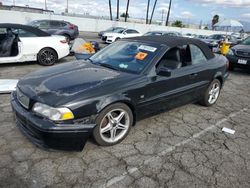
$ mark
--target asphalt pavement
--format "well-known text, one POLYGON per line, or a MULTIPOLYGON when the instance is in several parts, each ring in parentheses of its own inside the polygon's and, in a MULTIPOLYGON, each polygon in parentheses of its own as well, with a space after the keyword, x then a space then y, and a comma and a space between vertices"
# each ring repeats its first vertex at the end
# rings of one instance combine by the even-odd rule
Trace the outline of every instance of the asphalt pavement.
MULTIPOLYGON (((186 188, 199 187, 237 187, 246 188, 250 186, 250 73, 242 70, 236 69, 230 75, 224 86, 218 101, 214 106, 208 108, 195 104, 189 104, 138 122, 131 130, 127 138, 120 144, 110 147, 99 147, 91 138, 82 152, 73 152, 51 151, 38 148, 28 141, 16 126, 10 105, 10 94, 0 94, 0 187, 61 187, 140 187, 147 188, 160 187, 181 187, 186 188), (235 134, 229 134, 222 131, 223 126, 235 130, 235 134)), ((22 63, 16 64, 0 65, 0 79, 14 78, 18 79, 30 72, 46 68, 35 63, 22 63)), ((82 37, 88 40, 99 40, 94 33, 81 33, 82 37)), ((67 57, 59 62, 59 64, 74 60, 74 57, 67 57)))

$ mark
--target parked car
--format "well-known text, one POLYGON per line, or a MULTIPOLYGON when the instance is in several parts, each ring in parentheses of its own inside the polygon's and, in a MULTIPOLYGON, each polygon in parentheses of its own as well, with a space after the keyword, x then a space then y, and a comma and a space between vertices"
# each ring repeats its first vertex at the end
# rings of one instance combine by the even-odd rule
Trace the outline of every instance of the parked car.
POLYGON ((69 22, 60 20, 36 20, 29 23, 27 24, 35 27, 36 27, 52 35, 63 35, 68 41, 73 40, 78 37, 79 33, 78 26, 75 25, 69 22))
POLYGON ((114 31, 118 29, 126 29, 122 27, 111 27, 103 31, 100 31, 98 34, 99 37, 102 37, 103 34, 107 32, 109 33, 114 31))
MULTIPOLYGON (((105 32, 104 34, 103 32, 102 38, 101 36, 102 41, 106 42, 107 38, 107 35, 111 35, 110 34, 110 32, 105 32)), ((114 30, 111 32, 112 33, 118 33, 122 34, 126 29, 122 28, 114 30)))
POLYGON ((248 37, 237 45, 234 46, 230 49, 228 54, 226 55, 229 61, 229 69, 232 70, 236 67, 241 68, 245 68, 250 70, 250 37, 248 37))
POLYGON ((167 36, 182 36, 182 34, 178 32, 172 31, 150 31, 146 33, 142 36, 162 36, 160 35, 167 36))
POLYGON ((106 47, 95 54, 89 60, 66 63, 32 73, 21 79, 17 85, 17 91, 12 93, 11 98, 12 107, 15 114, 18 127, 37 145, 56 149, 73 150, 82 150, 91 133, 98 145, 109 146, 121 142, 128 134, 132 126, 137 121, 155 114, 184 104, 198 101, 205 106, 210 106, 216 103, 228 74, 227 69, 227 59, 221 55, 214 55, 206 45, 199 40, 177 37, 147 36, 128 39, 122 39, 106 47))
POLYGON ((122 29, 116 32, 110 33, 105 33, 106 39, 106 43, 112 43, 117 40, 124 38, 129 38, 133 37, 142 36, 142 34, 138 31, 134 29, 128 29, 122 30, 122 29))
POLYGON ((184 37, 189 38, 196 38, 196 35, 195 34, 187 33, 184 35, 184 37))
POLYGON ((207 44, 210 49, 214 52, 217 52, 218 51, 218 47, 222 41, 223 41, 227 38, 229 43, 233 46, 237 44, 238 42, 236 38, 232 36, 227 36, 223 34, 214 34, 209 36, 205 39, 200 39, 207 44))
POLYGON ((63 58, 69 54, 69 46, 64 36, 53 36, 37 28, 31 26, 16 24, 6 24, 0 24, 0 63, 24 62, 31 61, 36 61, 40 64, 45 65, 52 65, 58 61, 56 60, 63 58))

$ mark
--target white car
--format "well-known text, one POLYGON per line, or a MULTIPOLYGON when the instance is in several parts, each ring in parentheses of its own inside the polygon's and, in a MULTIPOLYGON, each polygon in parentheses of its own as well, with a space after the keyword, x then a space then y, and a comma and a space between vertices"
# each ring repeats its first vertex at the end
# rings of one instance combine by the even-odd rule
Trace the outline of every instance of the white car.
POLYGON ((29 26, 17 24, 0 24, 0 64, 5 63, 19 62, 36 61, 40 64, 45 65, 52 65, 58 61, 56 60, 63 58, 69 54, 69 45, 67 41, 64 36, 52 36, 45 32, 40 30, 40 29, 29 26))
POLYGON ((128 38, 142 36, 142 35, 139 31, 132 29, 121 29, 120 32, 104 33, 103 37, 107 38, 106 39, 106 43, 112 43, 117 40, 124 38, 128 38))

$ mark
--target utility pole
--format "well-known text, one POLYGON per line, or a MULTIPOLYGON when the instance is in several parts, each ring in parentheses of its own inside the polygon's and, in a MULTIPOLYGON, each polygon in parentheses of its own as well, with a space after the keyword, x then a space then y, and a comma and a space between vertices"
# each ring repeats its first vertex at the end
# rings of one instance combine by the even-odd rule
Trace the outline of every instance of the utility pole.
POLYGON ((170 0, 169 5, 168 14, 167 15, 166 24, 164 25, 168 26, 170 13, 171 9, 172 0, 170 0))
POLYGON ((125 17, 125 22, 127 22, 128 12, 128 11, 130 0, 127 0, 126 14, 125 17))
POLYGON ((146 24, 148 24, 148 16, 149 10, 150 0, 148 0, 147 8, 146 19, 146 24))
POLYGON ((155 10, 155 7, 157 3, 157 0, 155 0, 155 1, 152 12, 149 24, 153 23, 152 22, 153 15, 155 10))
POLYGON ((15 7, 15 0, 13 0, 13 4, 15 7))
POLYGON ((117 22, 119 19, 119 0, 117 0, 117 22))
POLYGON ((109 4, 110 16, 110 20, 113 20, 112 15, 112 11, 111 0, 109 0, 109 4))
POLYGON ((45 10, 47 10, 47 0, 45 0, 45 10))
POLYGON ((68 5, 68 0, 66 2, 66 11, 64 12, 68 13, 69 10, 68 5))

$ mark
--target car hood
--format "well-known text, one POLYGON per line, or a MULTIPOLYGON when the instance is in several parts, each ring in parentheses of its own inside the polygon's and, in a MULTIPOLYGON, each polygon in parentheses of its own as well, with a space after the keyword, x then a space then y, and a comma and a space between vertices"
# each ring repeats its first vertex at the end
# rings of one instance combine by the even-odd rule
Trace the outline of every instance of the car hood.
POLYGON ((235 50, 240 50, 248 52, 250 52, 250 45, 246 45, 238 44, 240 45, 236 45, 231 48, 235 50))
POLYGON ((77 61, 43 69, 39 71, 30 74, 20 80, 17 85, 20 90, 26 95, 34 101, 38 101, 47 104, 51 106, 58 106, 63 105, 71 101, 76 100, 79 98, 83 99, 84 98, 96 97, 101 96, 107 94, 107 90, 110 94, 115 88, 116 90, 131 79, 132 80, 135 75, 116 71, 86 62, 82 61, 77 61))

